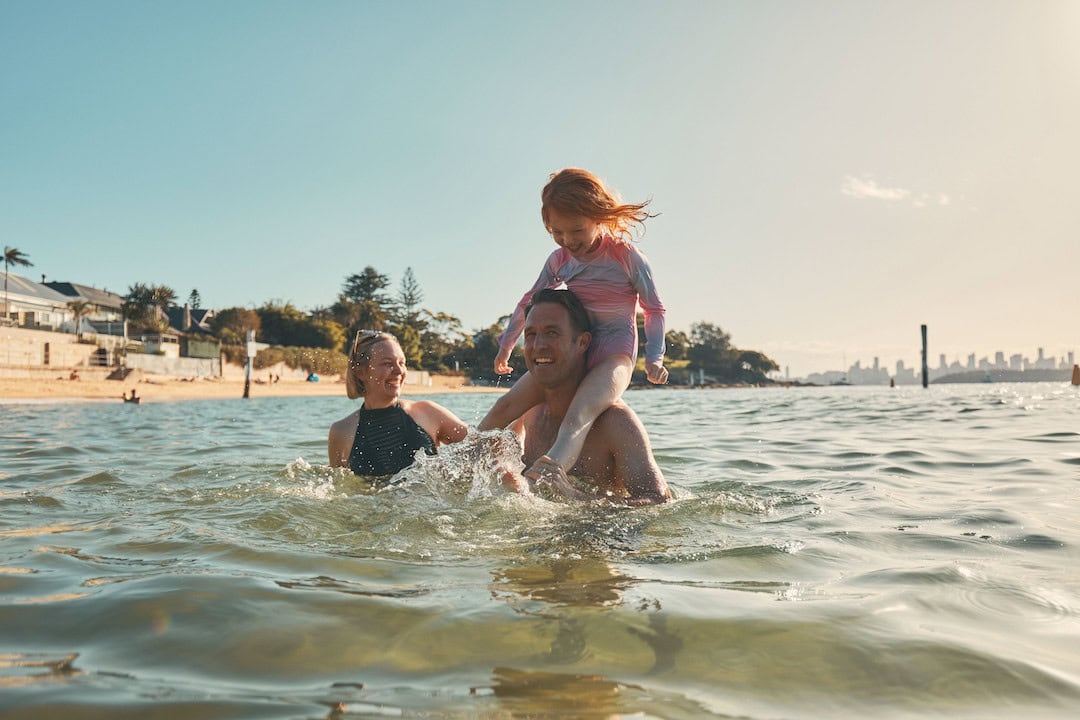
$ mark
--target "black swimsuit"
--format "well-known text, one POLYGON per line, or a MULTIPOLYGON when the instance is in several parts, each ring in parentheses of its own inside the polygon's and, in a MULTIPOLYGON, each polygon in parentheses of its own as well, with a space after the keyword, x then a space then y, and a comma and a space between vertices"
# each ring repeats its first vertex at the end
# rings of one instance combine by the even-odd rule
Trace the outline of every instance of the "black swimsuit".
POLYGON ((413 464, 416 450, 423 448, 428 456, 437 454, 432 437, 407 414, 397 402, 391 407, 372 410, 362 406, 359 412, 358 424, 348 463, 354 473, 366 476, 392 475, 413 464))

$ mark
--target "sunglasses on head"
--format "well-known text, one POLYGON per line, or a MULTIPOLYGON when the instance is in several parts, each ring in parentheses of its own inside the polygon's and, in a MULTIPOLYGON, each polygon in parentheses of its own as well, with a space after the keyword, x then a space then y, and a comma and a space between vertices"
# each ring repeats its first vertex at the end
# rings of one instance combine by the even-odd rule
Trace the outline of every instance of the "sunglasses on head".
POLYGON ((357 348, 363 344, 385 338, 390 337, 386 332, 364 329, 359 329, 355 336, 350 355, 355 354, 357 348))

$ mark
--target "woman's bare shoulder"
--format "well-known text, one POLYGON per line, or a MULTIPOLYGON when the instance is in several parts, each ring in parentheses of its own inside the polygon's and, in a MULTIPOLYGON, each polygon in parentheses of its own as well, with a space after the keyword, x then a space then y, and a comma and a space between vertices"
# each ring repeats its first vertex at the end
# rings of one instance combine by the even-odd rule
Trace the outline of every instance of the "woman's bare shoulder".
POLYGON ((435 402, 430 400, 411 400, 401 399, 399 401, 405 412, 410 414, 417 413, 450 413, 447 409, 435 402))
POLYGON ((344 433, 351 434, 355 432, 358 423, 359 409, 347 416, 333 423, 330 428, 331 435, 336 435, 344 433))

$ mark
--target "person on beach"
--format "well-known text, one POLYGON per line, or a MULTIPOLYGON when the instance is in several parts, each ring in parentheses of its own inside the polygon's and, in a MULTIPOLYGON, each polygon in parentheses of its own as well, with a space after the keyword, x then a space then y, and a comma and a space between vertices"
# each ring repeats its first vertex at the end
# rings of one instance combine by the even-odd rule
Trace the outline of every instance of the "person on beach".
POLYGON ((449 410, 431 401, 412 401, 401 399, 401 389, 406 377, 405 357, 397 339, 391 334, 361 329, 356 335, 350 352, 345 391, 350 399, 363 398, 363 405, 359 409, 331 426, 328 441, 330 466, 349 467, 356 475, 373 476, 386 476, 395 474, 413 463, 417 451, 422 449, 429 455, 434 455, 439 444, 459 442, 466 437, 467 425, 449 410))
MULTIPOLYGON (((575 292, 588 310, 593 331, 586 373, 548 449, 536 456, 524 474, 533 480, 546 471, 566 471, 575 465, 591 426, 598 416, 617 401, 629 385, 636 360, 638 347, 636 313, 639 303, 644 312, 646 340, 646 376, 652 384, 666 384, 668 373, 663 366, 665 326, 665 312, 646 259, 631 242, 631 227, 653 217, 644 210, 648 203, 626 204, 596 176, 587 170, 568 168, 553 174, 541 193, 543 224, 559 247, 549 257, 533 287, 521 298, 499 342, 501 346, 494 363, 497 374, 511 373, 507 362, 524 326, 526 307, 537 291, 564 285, 575 292)), ((503 428, 543 400, 542 390, 529 371, 498 400, 477 427, 481 430, 503 428)))
MULTIPOLYGON (((543 399, 509 426, 522 440, 524 465, 537 462, 551 445, 580 394, 580 388, 588 379, 587 358, 593 337, 589 329, 589 317, 582 303, 571 290, 542 289, 535 294, 525 312, 524 331, 525 338, 524 353, 527 367, 543 399)), ((569 499, 580 500, 606 499, 628 505, 647 505, 663 503, 671 498, 670 490, 653 456, 648 435, 634 411, 618 398, 595 419, 583 440, 581 453, 568 472, 558 466, 546 465, 532 483, 534 489, 551 491, 569 499), (589 484, 586 490, 580 489, 570 479, 570 474, 589 484)))

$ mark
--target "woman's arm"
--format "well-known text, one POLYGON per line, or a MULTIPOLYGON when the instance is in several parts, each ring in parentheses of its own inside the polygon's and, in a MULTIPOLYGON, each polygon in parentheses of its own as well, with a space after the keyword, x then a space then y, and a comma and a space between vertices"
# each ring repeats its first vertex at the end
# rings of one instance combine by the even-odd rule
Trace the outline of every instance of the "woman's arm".
POLYGON ((353 413, 332 425, 329 432, 328 445, 329 464, 333 467, 347 467, 358 423, 358 413, 353 413))
POLYGON ((449 410, 431 401, 413 401, 403 406, 406 411, 436 442, 436 446, 446 444, 459 442, 465 438, 468 430, 467 425, 449 410))

